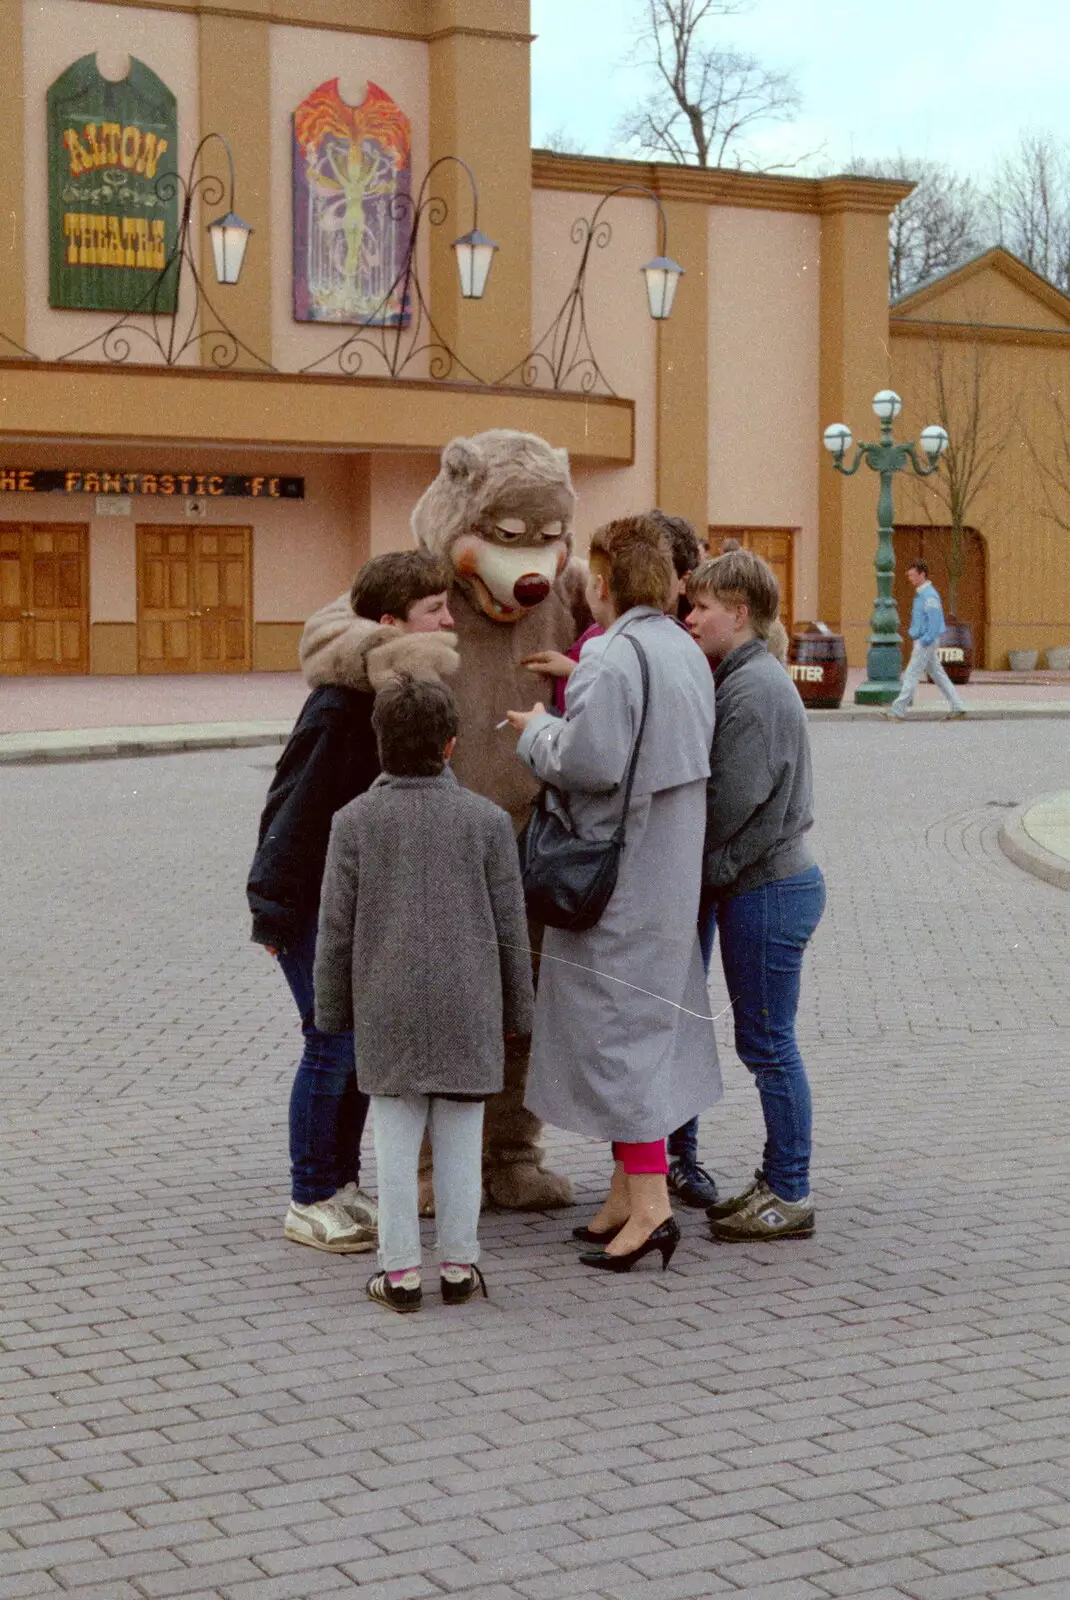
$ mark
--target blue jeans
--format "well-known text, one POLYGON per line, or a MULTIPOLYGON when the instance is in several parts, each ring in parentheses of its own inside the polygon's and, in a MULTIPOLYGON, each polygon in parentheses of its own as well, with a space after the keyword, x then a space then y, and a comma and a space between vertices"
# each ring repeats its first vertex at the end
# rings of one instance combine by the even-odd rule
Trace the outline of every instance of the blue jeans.
POLYGON ((291 990, 301 1020, 304 1048, 292 1088, 289 1111, 289 1130, 293 1201, 307 1205, 329 1197, 350 1181, 359 1181, 361 1139, 370 1101, 357 1087, 352 1033, 326 1034, 314 1026, 314 964, 317 924, 313 920, 304 926, 288 951, 279 953, 277 960, 291 990))
MULTIPOLYGON (((784 1200, 796 1201, 808 1196, 811 1146, 811 1098, 805 1067, 796 1044, 795 1027, 804 951, 824 911, 826 892, 823 876, 816 865, 801 874, 717 902, 704 897, 700 909, 700 941, 707 970, 716 932, 720 933, 722 965, 733 1012, 736 1052, 755 1078, 767 1131, 762 1168, 768 1186, 784 1200)), ((698 1118, 670 1136, 669 1149, 673 1159, 696 1160, 698 1118)))

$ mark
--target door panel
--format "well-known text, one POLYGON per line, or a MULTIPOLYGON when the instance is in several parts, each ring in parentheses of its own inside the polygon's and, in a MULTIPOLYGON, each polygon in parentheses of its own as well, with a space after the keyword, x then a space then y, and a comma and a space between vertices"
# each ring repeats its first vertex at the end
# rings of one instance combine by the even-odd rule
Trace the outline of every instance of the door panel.
POLYGON ((9 674, 78 674, 88 672, 88 531, 84 526, 54 525, 8 525, 0 529, 0 671, 9 674))
POLYGON ((248 671, 251 666, 251 529, 195 529, 159 527, 138 529, 138 605, 139 671, 148 673, 248 671))

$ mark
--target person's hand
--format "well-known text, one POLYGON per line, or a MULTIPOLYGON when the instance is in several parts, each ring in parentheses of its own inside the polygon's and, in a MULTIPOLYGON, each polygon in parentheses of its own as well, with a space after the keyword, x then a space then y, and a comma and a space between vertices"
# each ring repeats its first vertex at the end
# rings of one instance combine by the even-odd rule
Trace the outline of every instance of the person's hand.
POLYGON ((517 733, 523 733, 531 720, 546 713, 545 705, 541 702, 537 702, 529 711, 508 711, 506 715, 508 722, 517 733))
POLYGON ((565 654, 555 650, 544 650, 521 658, 521 663, 533 673, 547 675, 557 678, 569 679, 578 663, 565 654))

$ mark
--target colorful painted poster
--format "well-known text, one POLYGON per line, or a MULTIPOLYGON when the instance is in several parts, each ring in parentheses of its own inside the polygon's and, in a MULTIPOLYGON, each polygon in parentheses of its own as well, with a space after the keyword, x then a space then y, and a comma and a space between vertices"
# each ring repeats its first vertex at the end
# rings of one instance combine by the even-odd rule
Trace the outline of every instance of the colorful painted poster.
MULTIPOLYGON (((75 62, 48 88, 47 99, 50 246, 49 251, 50 305, 59 308, 128 311, 147 305, 155 279, 166 264, 177 238, 178 192, 166 201, 157 193, 157 178, 175 169, 177 154, 177 113, 175 96, 152 70, 132 57, 127 77, 115 83, 100 76, 92 53, 75 62)), ((157 300, 157 310, 173 312, 176 304, 176 274, 169 274, 157 300)))
POLYGON ((403 266, 411 232, 410 193, 410 120, 387 93, 371 82, 359 107, 344 103, 335 78, 316 88, 293 114, 294 319, 304 321, 397 326, 408 322, 409 307, 402 305, 401 286, 392 287, 403 266))

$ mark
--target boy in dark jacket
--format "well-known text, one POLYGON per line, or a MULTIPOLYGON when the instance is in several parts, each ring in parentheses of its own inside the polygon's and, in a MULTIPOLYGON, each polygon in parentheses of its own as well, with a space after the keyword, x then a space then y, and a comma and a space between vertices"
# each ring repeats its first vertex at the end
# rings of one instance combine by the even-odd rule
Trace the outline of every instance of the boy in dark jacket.
POLYGON ((512 824, 506 812, 458 784, 448 766, 458 727, 457 706, 446 686, 401 676, 377 695, 373 718, 383 770, 370 790, 339 812, 332 826, 321 903, 315 969, 316 1023, 327 1033, 353 1028, 360 1083, 371 1094, 379 1193, 380 1271, 367 1284, 368 1297, 396 1311, 417 1311, 421 1306, 418 1158, 426 1129, 433 1144, 442 1297, 448 1303, 463 1303, 480 1287, 477 1234, 482 1188, 482 1129, 485 1098, 503 1089, 504 1036, 526 1036, 531 1030, 533 997, 525 906, 512 824))
POLYGON ((436 561, 419 551, 387 553, 369 560, 354 580, 350 601, 357 614, 381 624, 360 653, 333 661, 332 682, 322 683, 309 695, 280 759, 265 804, 246 892, 253 917, 252 938, 277 958, 297 1005, 305 1043, 289 1103, 292 1198, 283 1227, 287 1239, 334 1253, 365 1251, 375 1247, 376 1204, 359 1187, 360 1143, 369 1100, 357 1087, 351 1032, 327 1033, 315 1027, 313 975, 320 890, 333 815, 374 783, 380 768, 371 718, 375 684, 399 668, 430 677, 456 668, 447 599, 448 577, 436 561))

